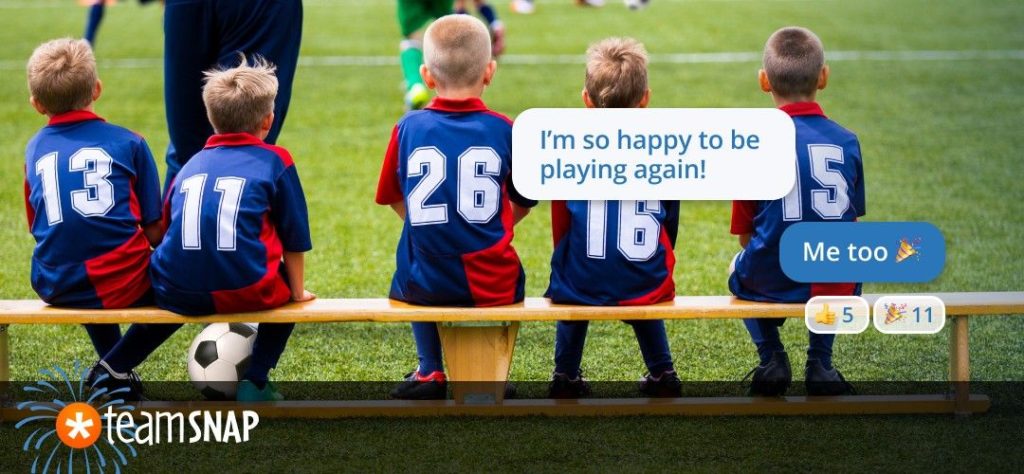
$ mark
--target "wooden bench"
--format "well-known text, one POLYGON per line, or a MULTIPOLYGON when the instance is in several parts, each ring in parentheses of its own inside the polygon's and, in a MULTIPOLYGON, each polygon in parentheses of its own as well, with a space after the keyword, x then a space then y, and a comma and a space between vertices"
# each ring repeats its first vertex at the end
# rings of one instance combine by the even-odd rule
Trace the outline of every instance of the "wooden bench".
MULTIPOLYGON (((454 400, 419 402, 386 401, 368 402, 282 402, 259 407, 264 416, 298 417, 471 415, 607 415, 670 414, 714 415, 735 414, 945 413, 967 414, 986 411, 990 405, 987 396, 970 394, 968 317, 1024 313, 1024 292, 993 292, 989 293, 934 293, 945 302, 950 335, 949 340, 949 369, 950 393, 934 395, 754 398, 746 397, 722 398, 551 400, 503 400, 502 382, 508 379, 518 328, 522 322, 572 320, 798 318, 805 316, 803 304, 776 304, 742 301, 730 296, 689 296, 653 306, 607 307, 556 305, 543 298, 528 298, 521 304, 492 308, 466 308, 414 306, 385 299, 323 299, 293 304, 268 312, 192 317, 186 317, 153 308, 113 310, 78 310, 55 308, 34 300, 0 300, 0 382, 9 381, 9 326, 27 324, 274 322, 317 323, 360 322, 436 322, 439 326, 449 379, 454 382, 454 400)), ((152 402, 143 407, 187 410, 196 407, 234 406, 207 402, 169 404, 152 402)), ((0 419, 12 419, 24 415, 6 407, 0 419)), ((864 296, 872 306, 879 295, 864 296)))

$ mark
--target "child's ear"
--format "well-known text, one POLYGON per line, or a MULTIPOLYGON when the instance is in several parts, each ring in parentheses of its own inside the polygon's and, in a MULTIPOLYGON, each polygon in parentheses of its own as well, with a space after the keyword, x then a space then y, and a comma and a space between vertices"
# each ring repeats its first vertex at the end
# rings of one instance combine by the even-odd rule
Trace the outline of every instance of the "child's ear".
POLYGON ((426 65, 425 64, 420 66, 420 73, 421 77, 424 81, 424 84, 430 89, 436 89, 436 81, 433 77, 426 65))
POLYGON ((772 87, 770 83, 766 72, 764 69, 760 69, 758 73, 758 78, 760 87, 762 91, 768 93, 772 92, 772 87))
POLYGON ((92 96, 92 100, 93 102, 97 101, 100 97, 102 93, 102 83, 98 78, 95 85, 92 96))
POLYGON ((830 73, 830 70, 828 65, 824 65, 819 75, 817 87, 818 90, 826 89, 830 73))
POLYGON ((491 60, 486 67, 483 79, 483 85, 490 85, 497 68, 497 63, 495 60, 491 60))
POLYGON ((586 108, 595 108, 595 106, 587 90, 584 88, 582 91, 582 98, 586 108))
POLYGON ((261 133, 268 134, 273 125, 273 123, 275 116, 274 112, 272 111, 263 118, 260 125, 261 133))
POLYGON ((637 106, 639 108, 645 108, 648 106, 650 98, 651 93, 651 89, 648 88, 641 99, 637 106))
POLYGON ((29 101, 30 103, 37 112, 42 115, 48 115, 48 112, 45 108, 34 96, 30 96, 29 101))

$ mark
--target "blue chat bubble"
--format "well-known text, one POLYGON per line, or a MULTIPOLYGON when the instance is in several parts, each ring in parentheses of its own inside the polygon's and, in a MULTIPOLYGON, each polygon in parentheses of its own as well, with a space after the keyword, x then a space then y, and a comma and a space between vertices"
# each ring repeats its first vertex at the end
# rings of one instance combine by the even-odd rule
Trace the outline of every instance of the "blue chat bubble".
POLYGON ((780 263, 785 274, 795 282, 928 282, 939 276, 943 270, 945 259, 945 242, 940 230, 928 222, 803 222, 792 225, 784 232, 780 244, 780 263))

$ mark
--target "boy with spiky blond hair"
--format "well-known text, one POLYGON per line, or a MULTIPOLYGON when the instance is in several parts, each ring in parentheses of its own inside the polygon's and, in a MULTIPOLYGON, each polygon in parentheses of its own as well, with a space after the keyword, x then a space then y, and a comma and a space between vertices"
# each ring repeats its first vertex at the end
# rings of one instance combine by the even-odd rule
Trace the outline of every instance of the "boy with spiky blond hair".
MULTIPOLYGON (((49 123, 31 139, 26 148, 25 175, 25 199, 29 228, 36 241, 32 259, 31 283, 40 298, 53 305, 77 308, 122 308, 151 302, 149 271, 150 247, 158 244, 162 237, 159 180, 154 160, 144 139, 129 130, 107 123, 93 112, 93 104, 101 96, 102 86, 97 74, 95 59, 87 42, 81 40, 57 39, 43 44, 34 51, 27 65, 30 102, 37 112, 49 117, 49 123)), ((98 356, 103 357, 121 338, 120 330, 117 324, 86 324, 86 328, 98 356)))
MULTIPOLYGON (((610 201, 552 201, 552 227, 554 242, 549 286, 546 294, 554 303, 593 305, 648 305, 670 300, 675 296, 673 273, 675 261, 674 248, 678 227, 679 201, 640 200, 610 201)), ((642 44, 631 38, 609 38, 592 45, 588 50, 583 102, 589 108, 645 108, 650 100, 646 51, 642 44)), ((664 324, 661 320, 625 321, 633 327, 648 373, 641 380, 639 388, 644 395, 662 397, 681 396, 681 383, 675 371, 664 324)), ((581 363, 589 321, 558 321, 555 344, 555 367, 549 389, 550 398, 576 398, 590 394, 589 384, 581 376, 581 363)))
MULTIPOLYGON (((381 172, 376 197, 377 204, 390 205, 405 222, 396 254, 397 265, 390 292, 390 298, 420 305, 495 306, 523 301, 525 277, 518 255, 511 244, 514 226, 536 203, 517 194, 511 179, 512 120, 489 110, 480 98, 493 78, 497 65, 492 59, 490 35, 481 21, 467 15, 449 15, 436 20, 426 31, 424 44, 425 64, 420 70, 425 85, 437 91, 437 96, 424 110, 409 112, 394 127, 381 172)), ((420 364, 390 395, 402 399, 441 399, 447 395, 438 330, 435 323, 412 323, 420 364)))
MULTIPOLYGON (((784 198, 772 201, 736 201, 733 205, 731 232, 737 236, 743 249, 733 260, 729 282, 730 289, 737 297, 748 300, 787 303, 806 303, 811 297, 860 295, 861 285, 856 283, 805 283, 793 281, 782 272, 779 256, 779 243, 785 230, 794 223, 805 221, 818 222, 827 221, 850 222, 865 214, 865 192, 861 150, 857 136, 826 117, 821 107, 815 100, 817 92, 828 85, 829 73, 821 40, 809 29, 798 27, 785 27, 774 32, 765 44, 763 66, 759 73, 760 88, 771 96, 777 107, 792 117, 796 129, 797 181, 792 191, 784 198)), ((757 348, 759 363, 751 372, 751 394, 769 396, 783 395, 791 384, 792 376, 789 359, 780 337, 779 330, 785 319, 745 319, 745 324, 757 348)), ((805 385, 809 395, 837 395, 852 392, 851 388, 839 371, 832 366, 834 335, 810 333, 805 370, 805 385)))
MULTIPOLYGON (((169 220, 168 236, 153 254, 151 271, 157 306, 184 315, 257 311, 275 308, 291 301, 308 301, 315 297, 304 288, 304 253, 311 249, 306 203, 292 157, 284 148, 263 143, 274 122, 274 102, 278 85, 273 66, 258 57, 250 66, 243 56, 238 67, 208 71, 203 96, 210 120, 217 133, 208 140, 206 148, 187 162, 171 185, 166 215, 169 220)), ((267 376, 279 359, 295 324, 263 324, 259 326, 249 366, 236 393, 239 401, 269 401, 282 399, 267 376)), ((116 380, 140 363, 176 330, 175 325, 133 325, 121 342, 96 367, 116 380), (133 330, 139 330, 140 337, 134 338, 133 330)))

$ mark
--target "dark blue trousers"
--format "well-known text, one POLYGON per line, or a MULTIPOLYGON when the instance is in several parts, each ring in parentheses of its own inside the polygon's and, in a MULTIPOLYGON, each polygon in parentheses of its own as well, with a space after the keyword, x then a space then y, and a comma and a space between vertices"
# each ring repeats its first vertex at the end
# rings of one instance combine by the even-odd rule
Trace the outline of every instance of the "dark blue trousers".
MULTIPOLYGON (((641 320, 637 321, 622 321, 632 326, 640 347, 641 353, 649 373, 655 376, 660 376, 664 371, 674 370, 673 363, 666 332, 664 322, 660 320, 641 320)), ((574 378, 580 374, 583 353, 589 321, 559 321, 556 325, 555 358, 555 371, 574 378)))
POLYGON ((164 15, 165 47, 165 102, 170 141, 166 157, 168 168, 164 187, 166 192, 184 163, 203 148, 207 139, 213 134, 202 99, 203 72, 217 66, 231 67, 239 63, 238 52, 250 57, 260 55, 276 65, 279 88, 275 104, 275 120, 266 142, 275 143, 287 114, 298 57, 301 38, 303 13, 301 0, 167 0, 164 15))

